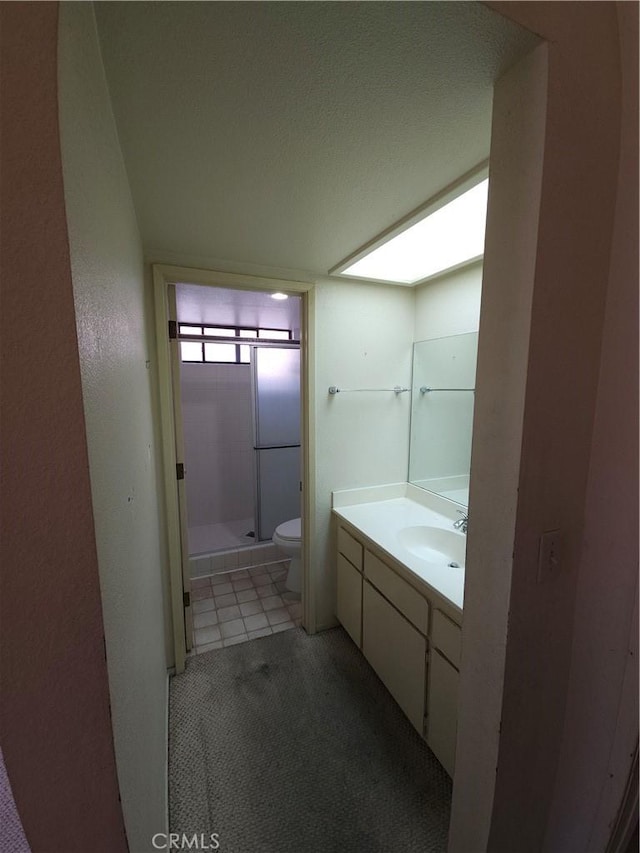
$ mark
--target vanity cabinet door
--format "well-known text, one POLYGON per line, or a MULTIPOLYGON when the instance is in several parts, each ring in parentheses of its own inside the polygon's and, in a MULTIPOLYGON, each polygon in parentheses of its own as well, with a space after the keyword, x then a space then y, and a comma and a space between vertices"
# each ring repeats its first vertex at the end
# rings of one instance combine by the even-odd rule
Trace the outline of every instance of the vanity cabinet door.
POLYGON ((363 586, 363 653, 380 678, 422 737, 424 730, 426 663, 426 639, 390 604, 365 580, 363 586))
POLYGON ((337 618, 359 648, 361 647, 362 601, 362 575, 342 554, 338 554, 337 561, 337 605, 336 614, 337 618))
POLYGON ((427 743, 447 772, 453 777, 455 765, 459 672, 433 647, 430 654, 429 679, 429 699, 427 733, 427 743))

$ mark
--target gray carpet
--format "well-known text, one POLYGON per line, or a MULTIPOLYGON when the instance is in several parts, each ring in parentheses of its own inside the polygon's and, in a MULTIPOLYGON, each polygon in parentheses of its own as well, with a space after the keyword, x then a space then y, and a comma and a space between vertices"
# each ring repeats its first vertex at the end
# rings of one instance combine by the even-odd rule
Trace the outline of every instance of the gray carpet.
POLYGON ((310 637, 300 628, 190 658, 185 673, 172 679, 170 698, 170 824, 172 833, 219 833, 221 853, 404 853, 446 850, 451 792, 450 780, 344 631, 339 628, 310 637))

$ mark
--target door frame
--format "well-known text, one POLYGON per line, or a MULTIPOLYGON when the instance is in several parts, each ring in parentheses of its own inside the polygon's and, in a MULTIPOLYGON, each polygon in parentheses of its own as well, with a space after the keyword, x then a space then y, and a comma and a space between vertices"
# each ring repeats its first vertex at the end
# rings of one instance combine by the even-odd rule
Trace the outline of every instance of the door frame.
POLYGON ((302 519, 303 550, 302 625, 308 633, 316 633, 315 596, 310 560, 315 522, 315 474, 314 361, 314 310, 315 292, 313 283, 260 277, 212 270, 160 264, 152 264, 158 373, 164 499, 168 550, 168 567, 175 669, 176 674, 184 670, 187 651, 185 627, 184 592, 182 562, 188 556, 181 528, 176 471, 177 458, 176 449, 176 422, 174 414, 174 398, 177 391, 172 376, 170 347, 168 330, 169 314, 168 298, 169 286, 181 283, 240 290, 284 292, 301 298, 301 319, 300 342, 301 365, 302 519))

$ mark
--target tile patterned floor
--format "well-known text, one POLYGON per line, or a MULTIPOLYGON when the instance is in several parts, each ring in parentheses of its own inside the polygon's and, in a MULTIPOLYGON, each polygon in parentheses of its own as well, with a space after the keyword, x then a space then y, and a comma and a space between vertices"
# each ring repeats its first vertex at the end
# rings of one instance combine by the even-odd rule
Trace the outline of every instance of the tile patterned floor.
POLYGON ((191 654, 198 654, 243 642, 289 629, 300 624, 301 616, 301 604, 299 597, 287 591, 284 584, 287 570, 287 561, 192 580, 192 607, 194 626, 194 647, 191 654))

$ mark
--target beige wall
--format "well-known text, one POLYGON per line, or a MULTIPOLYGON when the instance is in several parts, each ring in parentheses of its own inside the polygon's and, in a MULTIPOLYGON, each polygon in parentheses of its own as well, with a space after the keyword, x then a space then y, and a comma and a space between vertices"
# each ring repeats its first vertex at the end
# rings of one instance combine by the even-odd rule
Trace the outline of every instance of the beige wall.
MULTIPOLYGON (((1 342, 2 541, 0 613, 0 680, 2 687, 0 739, 12 790, 29 845, 33 852, 125 853, 127 846, 120 804, 109 709, 109 695, 91 494, 58 134, 58 93, 56 84, 58 7, 53 3, 1 3, 0 7, 2 136, 0 150, 2 180, 1 231, 2 332, 1 342)), ((6 839, 7 823, 0 820, 0 849, 15 850, 15 840, 6 839)))
POLYGON ((417 341, 477 331, 479 327, 482 280, 482 261, 462 269, 440 276, 425 284, 415 288, 415 323, 414 340, 417 341))
POLYGON ((318 628, 335 624, 335 563, 330 532, 330 503, 332 490, 406 481, 408 465, 410 394, 379 393, 327 394, 330 385, 346 388, 391 388, 397 385, 410 388, 413 326, 414 294, 413 289, 394 286, 374 286, 353 281, 332 281, 323 278, 316 284, 315 373, 316 491, 315 539, 312 552, 318 628))
POLYGON ((149 367, 155 351, 145 315, 144 276, 142 249, 102 68, 92 3, 61 4, 59 40, 60 121, 65 193, 94 514, 117 769, 129 846, 136 853, 152 849, 151 836, 166 829, 166 743, 167 685, 162 580, 164 557, 159 516, 149 367))
POLYGON ((544 850, 603 850, 607 840, 606 828, 615 818, 631 761, 629 746, 638 735, 638 391, 637 375, 638 331, 638 4, 618 4, 622 73, 622 131, 615 214, 607 298, 580 563, 578 571, 569 684, 561 750, 544 850))
MULTIPOLYGON (((500 524, 498 502, 488 517, 471 498, 470 553, 483 540, 482 521, 495 525, 494 547, 507 556, 511 529, 513 562, 470 566, 465 602, 465 650, 463 658, 461 725, 457 744, 462 763, 455 786, 450 850, 468 850, 470 841, 494 851, 585 850, 605 847, 589 847, 579 823, 599 822, 600 832, 607 822, 594 814, 593 784, 577 772, 581 760, 587 763, 593 746, 584 740, 567 753, 566 706, 583 727, 590 715, 577 707, 605 691, 610 700, 593 714, 593 731, 607 732, 611 743, 622 686, 621 677, 612 680, 591 672, 591 696, 572 674, 581 659, 576 643, 598 643, 597 624, 584 618, 574 624, 574 611, 583 596, 594 609, 593 569, 587 570, 587 553, 604 553, 610 536, 589 507, 588 477, 594 463, 594 417, 601 374, 600 359, 607 289, 620 286, 610 274, 610 262, 637 293, 637 258, 614 239, 620 132, 620 64, 617 13, 615 4, 491 3, 493 7, 549 39, 547 101, 538 231, 536 245, 515 524, 500 524), (561 572, 553 582, 537 583, 538 544, 541 532, 557 527, 562 531, 561 572), (550 821, 559 803, 573 801, 573 837, 567 842, 567 827, 550 821), (490 577, 501 594, 493 606, 483 605, 481 584, 490 577), (499 674, 500 633, 505 641, 504 678, 499 674), (490 681, 481 678, 483 658, 492 662, 490 681), (498 758, 482 745, 488 739, 496 745, 498 758), (494 702, 501 685, 504 693, 499 708, 494 702), (565 775, 563 762, 571 761, 572 773, 565 775), (471 726, 470 707, 477 722, 471 726)), ((491 222, 508 224, 514 198, 508 191, 490 201, 481 326, 481 351, 486 299, 492 299, 491 222)), ((637 241, 637 206, 619 205, 615 229, 637 241)), ((626 561, 621 573, 637 573, 635 530, 626 529, 619 544, 626 561)), ((633 392, 616 396, 617 417, 634 419, 637 411, 633 392)), ((481 478, 474 464, 490 459, 473 436, 472 491, 481 478)), ((505 138, 513 124, 509 116, 494 113, 494 138, 505 138)), ((525 160, 508 164, 492 159, 516 185, 525 160)), ((629 608, 609 599, 610 617, 630 623, 629 608)), ((619 495, 608 506, 627 515, 624 477, 619 495)), ((614 774, 625 779, 634 740, 627 740, 627 763, 618 762, 614 774)), ((510 287, 519 290, 530 280, 513 266, 510 287)), ((637 126, 630 122, 624 136, 637 155, 637 126)), ((638 74, 632 52, 623 57, 625 73, 638 74)), ((619 642, 614 654, 619 672, 626 655, 619 642)), ((632 340, 623 342, 625 355, 636 364, 632 340)), ((482 426, 482 390, 477 394, 477 426, 482 426)), ((495 396, 493 415, 510 403, 495 396)), ((612 421, 604 419, 602 436, 614 430, 612 421)), ((497 446, 498 436, 485 433, 488 446, 497 446)), ((479 356, 478 389, 482 384, 482 351, 479 356)), ((486 314, 498 319, 500 303, 486 314)), ((596 786, 604 785, 601 762, 596 786)), ((485 357, 493 349, 485 337, 485 357)), ((508 351, 502 365, 511 365, 508 351)), ((490 489, 476 496, 490 497, 490 489)))
POLYGON ((508 640, 508 615, 515 532, 532 298, 534 279, 545 123, 547 54, 544 44, 510 70, 495 86, 490 187, 476 379, 469 510, 470 516, 464 602, 463 647, 459 702, 458 734, 449 849, 461 853, 487 849, 494 798, 495 776, 499 750, 505 656, 508 640))

